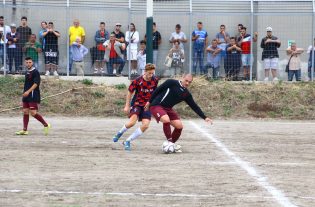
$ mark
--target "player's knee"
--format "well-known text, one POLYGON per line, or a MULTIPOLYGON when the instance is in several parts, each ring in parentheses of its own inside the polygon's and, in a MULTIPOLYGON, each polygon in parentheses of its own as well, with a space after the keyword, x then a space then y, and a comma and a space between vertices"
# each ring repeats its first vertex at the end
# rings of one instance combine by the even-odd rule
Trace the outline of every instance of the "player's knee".
POLYGON ((146 131, 149 127, 149 124, 143 124, 141 127, 142 131, 146 131))
POLYGON ((29 114, 29 110, 27 109, 23 109, 23 114, 28 115, 29 114))
POLYGON ((36 116, 37 112, 35 111, 30 111, 31 116, 34 116, 32 117, 36 116))

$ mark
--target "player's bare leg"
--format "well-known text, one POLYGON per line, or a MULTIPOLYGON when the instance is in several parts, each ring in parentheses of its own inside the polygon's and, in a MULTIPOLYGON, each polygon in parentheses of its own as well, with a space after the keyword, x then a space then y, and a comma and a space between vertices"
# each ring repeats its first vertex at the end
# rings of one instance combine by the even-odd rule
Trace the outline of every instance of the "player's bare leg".
POLYGON ((113 142, 118 142, 119 138, 129 129, 135 125, 138 119, 138 116, 135 114, 131 116, 128 123, 123 126, 116 134, 113 138, 113 142))
POLYGON ((130 142, 136 139, 141 135, 149 128, 150 120, 148 119, 142 119, 142 123, 140 127, 135 130, 126 140, 125 145, 125 150, 131 150, 130 142))

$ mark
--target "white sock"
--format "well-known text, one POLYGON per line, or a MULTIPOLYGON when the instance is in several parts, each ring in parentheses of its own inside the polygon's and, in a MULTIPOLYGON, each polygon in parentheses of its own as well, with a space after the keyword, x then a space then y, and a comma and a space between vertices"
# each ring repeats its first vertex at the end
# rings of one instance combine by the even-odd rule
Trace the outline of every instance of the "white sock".
POLYGON ((126 140, 127 141, 132 141, 139 137, 143 132, 141 131, 140 127, 136 129, 126 140))
POLYGON ((125 124, 119 131, 119 133, 123 133, 122 134, 126 132, 128 129, 129 128, 126 128, 125 124))

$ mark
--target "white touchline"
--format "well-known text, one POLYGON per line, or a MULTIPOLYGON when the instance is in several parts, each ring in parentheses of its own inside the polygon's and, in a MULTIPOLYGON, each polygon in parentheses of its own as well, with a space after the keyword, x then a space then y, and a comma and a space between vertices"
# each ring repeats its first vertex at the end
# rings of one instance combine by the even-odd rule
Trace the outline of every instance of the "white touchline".
POLYGON ((252 177, 256 180, 258 184, 268 191, 279 204, 285 207, 297 207, 296 205, 292 204, 286 196, 279 190, 268 183, 268 178, 258 173, 254 167, 249 164, 251 163, 243 161, 240 157, 237 156, 224 145, 221 141, 217 139, 209 133, 192 121, 190 121, 191 125, 195 127, 198 131, 202 132, 205 136, 213 142, 214 142, 217 147, 224 152, 227 156, 233 160, 252 177))

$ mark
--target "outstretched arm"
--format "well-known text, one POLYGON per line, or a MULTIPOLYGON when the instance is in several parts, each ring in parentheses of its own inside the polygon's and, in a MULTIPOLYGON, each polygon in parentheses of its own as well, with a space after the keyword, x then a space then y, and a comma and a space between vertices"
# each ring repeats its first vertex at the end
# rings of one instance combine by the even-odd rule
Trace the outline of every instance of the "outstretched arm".
POLYGON ((213 123, 211 119, 204 114, 203 112, 194 100, 191 94, 190 96, 188 96, 185 100, 185 101, 191 108, 191 109, 203 119, 207 122, 212 124, 213 123))

